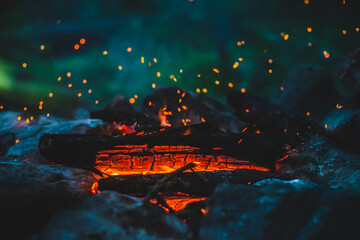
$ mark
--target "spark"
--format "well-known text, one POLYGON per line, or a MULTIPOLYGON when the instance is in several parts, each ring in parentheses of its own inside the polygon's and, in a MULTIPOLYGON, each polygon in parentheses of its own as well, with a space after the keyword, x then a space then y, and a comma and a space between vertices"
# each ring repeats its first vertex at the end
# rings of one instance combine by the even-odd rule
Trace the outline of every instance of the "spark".
POLYGON ((130 48, 129 46, 127 49, 128 52, 131 52, 132 50, 131 46, 130 48))
POLYGON ((236 69, 239 65, 238 61, 237 63, 236 61, 233 65, 233 68, 236 69))
POLYGON ((109 53, 106 51, 107 50, 103 51, 103 55, 107 55, 109 53))
POLYGON ((161 75, 161 73, 159 72, 157 72, 157 77, 160 77, 161 75))
POLYGON ((232 88, 233 87, 233 83, 228 83, 228 87, 232 88))
POLYGON ((308 27, 307 30, 309 33, 312 32, 312 28, 310 27, 308 27))
POLYGON ((85 78, 82 82, 84 83, 82 84, 86 84, 87 82, 87 80, 85 78))
POLYGON ((119 65, 118 68, 120 70, 122 70, 123 69, 121 65, 119 65))
POLYGON ((24 68, 28 67, 27 66, 27 63, 23 63, 22 66, 24 68))
POLYGON ((198 87, 196 90, 197 93, 200 93, 201 91, 198 87))
POLYGON ((208 90, 205 88, 204 87, 202 91, 204 92, 202 93, 207 93, 208 90))
POLYGON ((80 46, 79 44, 75 44, 74 47, 75 50, 78 50, 80 46))
POLYGON ((246 91, 245 87, 244 89, 243 87, 241 90, 241 93, 245 93, 246 91))
POLYGON ((220 82, 217 80, 215 82, 216 85, 219 85, 220 82))
POLYGON ((154 82, 152 85, 152 88, 155 88, 156 86, 156 84, 154 82))
POLYGON ((61 81, 61 77, 57 77, 59 78, 56 80, 61 81))
POLYGON ((135 102, 135 99, 134 98, 130 98, 129 102, 132 104, 136 103, 135 102))
POLYGON ((67 75, 67 77, 71 77, 71 72, 68 72, 67 75))
POLYGON ((157 63, 157 59, 155 58, 153 58, 154 63, 157 63))
POLYGON ((52 98, 53 97, 53 93, 49 93, 49 97, 52 98))
POLYGON ((215 73, 219 73, 220 72, 217 68, 213 68, 213 70, 215 73))
POLYGON ((141 57, 141 62, 143 65, 144 61, 144 57, 141 57))
POLYGON ((42 44, 40 47, 41 50, 44 50, 45 48, 44 44, 43 46, 42 44))
POLYGON ((81 45, 85 44, 86 40, 83 38, 81 39, 80 40, 80 44, 83 44, 81 45))
POLYGON ((82 93, 79 93, 77 94, 79 98, 80 97, 82 96, 82 93))

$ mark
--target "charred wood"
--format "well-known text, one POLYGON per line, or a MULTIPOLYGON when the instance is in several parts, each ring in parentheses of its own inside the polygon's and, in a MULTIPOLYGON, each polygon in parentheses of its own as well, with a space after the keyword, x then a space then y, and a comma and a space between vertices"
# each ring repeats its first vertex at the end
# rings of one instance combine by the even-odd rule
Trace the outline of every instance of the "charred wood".
MULTIPOLYGON (((245 184, 253 183, 264 179, 275 178, 286 180, 290 179, 289 175, 284 175, 270 172, 266 172, 244 169, 239 170, 229 171, 198 172, 195 173, 191 172, 183 172, 179 178, 183 181, 171 181, 167 186, 163 186, 158 190, 161 192, 175 193, 180 192, 194 195, 207 197, 211 195, 217 184, 227 182, 245 184)), ((107 178, 100 179, 98 187, 100 191, 109 190, 117 191, 124 194, 136 195, 139 196, 144 197, 151 188, 168 174, 154 174, 152 175, 135 175, 111 176, 107 178)))
MULTIPOLYGON (((262 134, 243 133, 239 134, 213 135, 209 134, 179 135, 173 134, 173 130, 169 132, 165 131, 143 136, 134 135, 118 136, 116 137, 104 135, 59 134, 46 134, 42 136, 39 142, 39 149, 42 155, 49 160, 61 164, 75 166, 89 165, 94 166, 96 161, 96 156, 99 151, 108 150, 115 150, 122 146, 137 146, 145 145, 143 152, 123 153, 126 155, 141 156, 152 155, 156 154, 151 150, 155 146, 189 146, 197 149, 191 153, 217 156, 224 155, 253 161, 262 165, 272 167, 275 161, 283 156, 284 151, 284 145, 281 139, 270 135, 262 134)), ((159 152, 158 155, 165 154, 169 154, 169 152, 159 152)))

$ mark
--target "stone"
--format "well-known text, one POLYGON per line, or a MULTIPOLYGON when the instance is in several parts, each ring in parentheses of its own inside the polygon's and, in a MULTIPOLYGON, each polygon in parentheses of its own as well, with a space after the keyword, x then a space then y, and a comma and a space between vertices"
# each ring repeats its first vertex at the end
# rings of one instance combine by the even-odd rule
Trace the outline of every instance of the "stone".
POLYGON ((336 74, 338 78, 343 84, 345 87, 353 91, 358 94, 360 93, 360 48, 359 48, 354 51, 348 54, 348 55, 341 59, 336 68, 336 74))
POLYGON ((8 151, 10 147, 16 143, 16 138, 14 133, 10 132, 7 132, 0 134, 0 156, 4 156, 8 151))
POLYGON ((358 235, 357 224, 356 220, 360 212, 360 193, 348 191, 340 188, 327 188, 313 183, 300 180, 285 181, 267 179, 252 185, 223 184, 218 186, 211 199, 207 212, 204 216, 200 230, 199 239, 312 239, 354 239, 358 235))
POLYGON ((27 124, 25 119, 17 120, 17 119, 20 114, 15 112, 1 112, 0 115, 0 133, 8 132, 10 131, 15 133, 18 142, 10 148, 7 154, 19 156, 24 155, 38 148, 38 143, 41 136, 46 133, 52 134, 79 133, 83 133, 90 128, 102 125, 102 121, 97 119, 89 119, 69 120, 53 117, 48 117, 42 116, 37 120, 32 121, 27 124))
POLYGON ((61 208, 71 205, 80 200, 92 195, 91 188, 96 180, 91 173, 87 171, 73 168, 57 166, 58 165, 37 164, 26 162, 19 162, 15 160, 6 162, 0 162, 0 206, 1 218, 0 223, 3 230, 2 236, 15 234, 27 234, 36 233, 51 216, 55 212, 61 208))
POLYGON ((142 199, 110 191, 105 191, 81 202, 75 209, 62 211, 55 215, 48 223, 39 235, 39 240, 46 239, 58 240, 87 239, 101 239, 105 240, 112 239, 190 239, 191 235, 185 223, 184 223, 174 215, 168 214, 162 209, 152 204, 144 208, 142 199))
POLYGON ((315 120, 320 121, 335 107, 339 100, 340 96, 336 88, 330 75, 326 70, 319 66, 309 65, 302 65, 291 72, 286 78, 279 89, 272 95, 271 102, 280 106, 287 110, 293 111, 304 116, 309 112, 311 117, 315 120))
POLYGON ((281 173, 285 174, 289 174, 294 177, 334 186, 341 186, 358 191, 360 191, 360 156, 349 150, 340 146, 333 141, 323 136, 316 136, 314 135, 302 144, 299 145, 294 149, 287 151, 288 157, 278 161, 276 164, 276 170, 281 173))

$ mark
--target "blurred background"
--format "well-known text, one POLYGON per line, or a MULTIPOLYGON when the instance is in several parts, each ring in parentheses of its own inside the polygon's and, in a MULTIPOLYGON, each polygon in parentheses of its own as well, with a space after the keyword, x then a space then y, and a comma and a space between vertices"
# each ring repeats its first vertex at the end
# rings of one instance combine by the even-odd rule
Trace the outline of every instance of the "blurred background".
MULTIPOLYGON (((299 64, 316 64, 325 67, 334 77, 334 69, 341 57, 360 46, 359 18, 360 0, 333 0, 329 1, 299 0, 260 0, 256 1, 242 0, 126 0, 77 0, 41 0, 35 1, 15 0, 3 3, 0 12, 0 110, 28 111, 34 114, 56 113, 80 107, 95 109, 103 107, 117 94, 125 95, 139 110, 143 98, 156 88, 175 85, 188 90, 200 92, 225 103, 226 92, 229 88, 244 89, 248 92, 266 98, 274 89, 278 88, 288 73, 299 64)), ((340 91, 347 93, 335 80, 340 91)))

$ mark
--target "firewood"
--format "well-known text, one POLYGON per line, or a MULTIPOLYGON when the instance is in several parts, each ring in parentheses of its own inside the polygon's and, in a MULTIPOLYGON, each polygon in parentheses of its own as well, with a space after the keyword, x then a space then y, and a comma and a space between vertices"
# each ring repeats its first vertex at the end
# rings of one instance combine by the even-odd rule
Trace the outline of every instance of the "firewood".
MULTIPOLYGON (((223 155, 241 159, 246 159, 271 167, 275 161, 283 156, 284 150, 284 145, 280 138, 264 134, 254 134, 245 132, 240 134, 235 134, 213 135, 209 133, 202 133, 186 135, 173 134, 175 130, 166 130, 152 134, 139 136, 140 135, 113 136, 99 135, 61 134, 46 134, 42 136, 39 142, 39 149, 42 155, 49 160, 56 163, 80 167, 84 165, 90 165, 94 166, 96 163, 96 157, 99 151, 107 150, 122 149, 116 146, 146 145, 141 152, 132 152, 124 153, 125 155, 140 156, 169 154, 169 152, 159 152, 149 151, 156 146, 188 146, 196 148, 192 153, 199 154, 219 156, 223 155)), ((191 133, 191 127, 187 128, 191 133)), ((181 152, 171 152, 180 154, 181 152)))
MULTIPOLYGON (((159 192, 175 193, 180 192, 193 195, 207 197, 211 195, 217 184, 228 182, 246 184, 252 183, 269 178, 277 178, 285 180, 291 179, 288 175, 284 175, 271 172, 264 172, 255 170, 241 169, 242 170, 226 171, 196 172, 198 173, 189 172, 184 172, 178 177, 188 184, 185 185, 177 181, 173 181, 170 185, 166 186, 162 184, 161 187, 155 190, 159 192)), ((148 189, 155 185, 162 179, 169 174, 153 174, 151 175, 132 175, 112 176, 105 178, 99 180, 99 191, 110 190, 117 191, 124 194, 136 195, 137 196, 144 197, 148 191, 148 189)))

